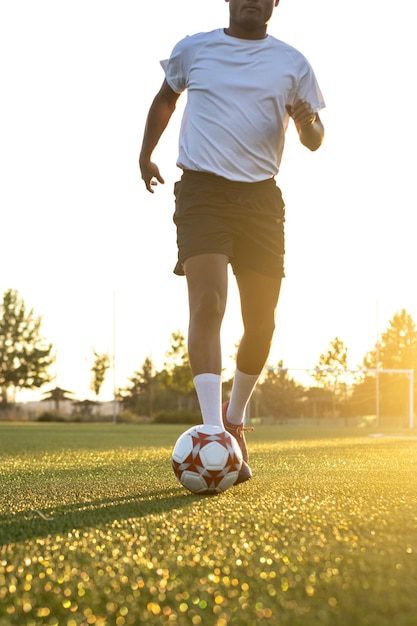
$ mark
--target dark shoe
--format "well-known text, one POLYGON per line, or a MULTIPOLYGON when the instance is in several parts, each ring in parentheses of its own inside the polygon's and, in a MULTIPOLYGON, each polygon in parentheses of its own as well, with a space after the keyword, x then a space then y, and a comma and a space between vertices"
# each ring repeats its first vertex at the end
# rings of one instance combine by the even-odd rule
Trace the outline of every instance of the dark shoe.
POLYGON ((252 478, 252 473, 251 469, 248 464, 244 461, 242 461, 242 465, 238 475, 238 477, 234 484, 235 485, 237 485, 246 481, 252 478))
POLYGON ((234 437, 237 441, 241 450, 244 462, 248 463, 248 451, 245 438, 244 432, 252 432, 254 429, 251 427, 245 427, 243 422, 240 424, 236 425, 228 421, 226 415, 229 402, 225 402, 222 406, 222 414, 225 430, 234 437))

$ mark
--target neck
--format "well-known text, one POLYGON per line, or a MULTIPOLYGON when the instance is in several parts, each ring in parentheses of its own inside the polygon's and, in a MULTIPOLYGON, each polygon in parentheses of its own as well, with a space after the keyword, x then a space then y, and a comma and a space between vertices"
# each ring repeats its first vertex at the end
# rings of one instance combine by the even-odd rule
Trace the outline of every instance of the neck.
POLYGON ((224 33, 229 36, 241 39, 253 40, 257 40, 264 39, 267 35, 267 26, 257 29, 249 30, 242 28, 237 25, 232 25, 232 23, 229 27, 224 29, 224 33))

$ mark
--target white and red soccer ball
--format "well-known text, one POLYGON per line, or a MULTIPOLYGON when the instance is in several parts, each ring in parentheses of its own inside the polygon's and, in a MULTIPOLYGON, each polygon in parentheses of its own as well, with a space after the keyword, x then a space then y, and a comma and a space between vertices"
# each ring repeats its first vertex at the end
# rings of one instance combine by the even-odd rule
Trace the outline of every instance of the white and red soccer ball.
POLYGON ((172 467, 175 475, 181 484, 191 492, 199 494, 211 494, 223 492, 236 482, 242 463, 242 456, 240 448, 235 438, 219 427, 210 425, 198 425, 192 427, 183 433, 177 440, 172 453, 172 467))

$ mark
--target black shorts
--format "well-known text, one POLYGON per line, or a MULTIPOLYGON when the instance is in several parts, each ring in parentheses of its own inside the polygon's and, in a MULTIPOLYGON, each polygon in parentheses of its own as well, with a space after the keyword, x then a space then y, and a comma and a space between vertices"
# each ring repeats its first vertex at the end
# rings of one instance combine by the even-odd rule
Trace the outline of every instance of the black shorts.
POLYGON ((264 181, 252 183, 231 181, 221 177, 211 174, 186 170, 174 187, 175 201, 174 221, 177 228, 178 262, 174 270, 177 275, 184 275, 183 263, 189 257, 209 253, 219 253, 228 256, 235 274, 248 268, 262 274, 278 278, 284 277, 284 233, 285 207, 281 193, 273 178, 264 181))

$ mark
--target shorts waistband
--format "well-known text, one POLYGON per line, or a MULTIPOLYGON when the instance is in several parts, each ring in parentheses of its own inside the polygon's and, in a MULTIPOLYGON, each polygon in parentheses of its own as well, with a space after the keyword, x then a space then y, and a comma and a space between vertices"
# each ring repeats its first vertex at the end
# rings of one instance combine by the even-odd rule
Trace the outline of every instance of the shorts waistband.
POLYGON ((191 179, 197 182, 212 184, 217 186, 237 189, 254 189, 268 185, 275 185, 275 178, 273 177, 260 181, 252 182, 240 181, 236 181, 228 179, 212 173, 207 172, 184 169, 182 176, 183 179, 191 179))

